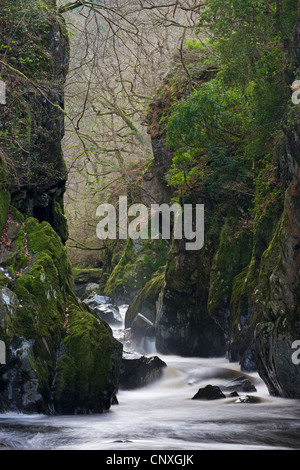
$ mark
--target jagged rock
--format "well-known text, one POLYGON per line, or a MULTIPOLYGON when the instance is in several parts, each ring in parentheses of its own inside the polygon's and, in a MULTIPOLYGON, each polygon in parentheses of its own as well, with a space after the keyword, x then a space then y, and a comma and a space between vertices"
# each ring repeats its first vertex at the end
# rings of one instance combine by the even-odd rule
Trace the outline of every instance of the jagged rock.
POLYGON ((225 392, 229 392, 233 391, 240 392, 252 392, 257 391, 255 387, 250 381, 247 377, 243 376, 239 377, 238 377, 232 381, 228 384, 219 386, 222 391, 225 392))
POLYGON ((243 397, 239 397, 234 403, 261 403, 263 400, 258 397, 255 397, 247 395, 243 397))
POLYGON ((15 315, 18 307, 19 306, 19 302, 17 297, 11 290, 6 287, 4 287, 0 289, 0 328, 4 329, 8 321, 8 317, 15 315))
MULTIPOLYGON (((254 335, 254 341, 257 354, 257 364, 259 373, 269 389, 270 394, 293 398, 300 398, 300 370, 298 365, 293 362, 293 352, 292 343, 300 338, 300 314, 299 310, 300 294, 300 282, 299 278, 300 266, 299 250, 300 242, 300 215, 299 211, 300 199, 300 167, 294 161, 294 167, 297 177, 286 193, 284 211, 272 241, 264 254, 260 269, 259 280, 254 297, 254 308, 256 316, 261 320, 256 323, 254 335)), ((293 139, 290 135, 290 144, 293 139)))
POLYGON ((214 386, 210 384, 203 388, 200 388, 197 393, 193 396, 192 400, 213 400, 217 399, 226 398, 222 391, 221 390, 218 386, 214 386))
POLYGON ((107 305, 103 304, 98 306, 94 308, 94 311, 105 321, 111 326, 120 326, 124 323, 123 322, 121 315, 120 315, 118 307, 108 304, 107 305))
POLYGON ((111 304, 111 300, 110 297, 106 296, 102 296, 98 294, 92 294, 87 298, 82 301, 91 308, 93 309, 101 305, 104 305, 111 304))
POLYGON ((105 321, 112 326, 121 326, 123 323, 123 321, 119 311, 118 307, 111 304, 110 302, 110 298, 106 296, 102 296, 95 294, 82 301, 87 305, 105 321))
POLYGON ((165 362, 161 360, 158 356, 148 357, 150 358, 134 353, 127 352, 123 354, 120 372, 120 388, 128 390, 144 386, 160 378, 162 375, 163 370, 166 366, 165 362))

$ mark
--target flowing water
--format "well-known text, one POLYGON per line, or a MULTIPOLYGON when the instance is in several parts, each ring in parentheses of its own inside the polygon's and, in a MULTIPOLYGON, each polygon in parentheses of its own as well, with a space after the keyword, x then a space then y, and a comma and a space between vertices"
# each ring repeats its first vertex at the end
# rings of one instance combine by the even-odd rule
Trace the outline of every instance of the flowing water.
POLYGON ((238 364, 229 363, 226 359, 183 358, 175 356, 163 356, 158 354, 167 364, 162 378, 148 386, 131 391, 119 391, 118 396, 119 405, 113 405, 107 413, 95 415, 57 416, 10 414, 0 414, 0 449, 37 450, 156 450, 261 450, 300 449, 300 401, 269 396, 266 387, 257 374, 251 374, 251 381, 255 384, 257 391, 248 394, 262 398, 261 403, 236 403, 236 398, 228 398, 212 401, 190 400, 199 389, 209 383, 213 385, 226 384, 240 374, 238 364))

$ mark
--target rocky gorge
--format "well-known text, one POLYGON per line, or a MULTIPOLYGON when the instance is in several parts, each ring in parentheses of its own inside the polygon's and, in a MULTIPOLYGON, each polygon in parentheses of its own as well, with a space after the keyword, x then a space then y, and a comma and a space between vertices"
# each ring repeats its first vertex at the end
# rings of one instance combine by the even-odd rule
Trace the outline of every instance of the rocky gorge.
MULTIPOLYGON (((296 78, 300 65, 300 15, 296 8, 290 10, 293 26, 286 40, 289 59, 283 71, 284 81, 280 84, 285 100, 280 130, 267 155, 249 165, 257 171, 246 187, 238 185, 231 173, 237 174, 236 169, 221 168, 223 173, 228 172, 228 180, 221 179, 212 157, 206 168, 199 167, 185 188, 178 178, 171 182, 177 154, 168 140, 167 131, 173 105, 190 102, 193 90, 214 83, 218 70, 211 56, 188 54, 190 76, 178 67, 166 77, 148 108, 147 123, 152 142, 153 159, 144 166, 135 197, 145 205, 170 203, 176 198, 181 202, 205 205, 205 243, 203 249, 194 252, 185 250, 184 240, 127 240, 123 251, 114 266, 106 273, 103 268, 82 269, 72 265, 67 251, 68 227, 63 204, 67 175, 61 143, 64 135, 64 87, 69 65, 69 42, 65 23, 53 0, 37 6, 39 17, 24 20, 17 5, 5 0, 0 8, 10 21, 1 24, 2 37, 9 37, 16 20, 31 34, 16 38, 12 47, 16 58, 33 48, 37 53, 30 63, 19 62, 18 70, 1 59, 1 76, 7 87, 7 105, 0 105, 1 128, 0 195, 0 339, 6 346, 6 364, 0 364, 0 411, 53 414, 102 413, 116 403, 119 389, 135 389, 160 378, 165 365, 158 354, 207 358, 226 357, 229 362, 239 362, 242 373, 258 372, 272 396, 300 399, 300 365, 293 362, 293 343, 300 339, 300 256, 300 157, 299 138, 300 108, 291 104, 289 86, 296 78), (144 338, 154 339, 158 356, 149 358, 126 350, 124 343, 114 337, 113 328, 121 324, 118 307, 128 303, 124 325, 136 345, 144 338), (207 167, 215 169, 215 184, 225 188, 221 195, 203 190, 201 183, 211 171, 207 167)), ((236 141, 229 141, 230 157, 236 152, 236 141)), ((205 153, 201 143, 200 154, 205 153)))

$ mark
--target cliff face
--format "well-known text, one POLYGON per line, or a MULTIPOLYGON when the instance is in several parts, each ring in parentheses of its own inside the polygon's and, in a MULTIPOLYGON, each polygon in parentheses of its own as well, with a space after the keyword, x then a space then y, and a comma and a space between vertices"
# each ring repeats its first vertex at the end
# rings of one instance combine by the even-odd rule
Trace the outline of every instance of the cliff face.
POLYGON ((64 133, 64 83, 68 67, 68 40, 64 25, 55 10, 55 2, 49 0, 33 7, 32 1, 6 2, 1 3, 1 34, 8 50, 1 55, 2 76, 7 88, 7 103, 0 108, 1 177, 0 198, 0 225, 2 236, 0 242, 0 339, 6 344, 6 365, 0 365, 0 411, 7 411, 55 413, 101 412, 111 406, 118 388, 118 381, 122 352, 122 347, 113 337, 109 326, 77 300, 68 253, 64 244, 68 236, 66 220, 63 211, 63 196, 67 174, 61 148, 61 140, 64 133))
POLYGON ((23 19, 21 4, 6 2, 2 5, 3 21, 1 29, 2 35, 7 44, 2 63, 2 75, 7 85, 7 105, 1 109, 2 118, 1 133, 6 138, 2 140, 2 153, 7 165, 10 180, 11 202, 17 209, 38 219, 48 221, 65 242, 68 236, 67 227, 63 212, 63 197, 67 175, 61 147, 61 140, 64 134, 64 85, 68 67, 68 39, 63 22, 56 19, 54 2, 49 2, 31 11, 32 5, 29 1, 24 6, 23 19), (13 30, 17 23, 19 21, 17 30, 13 30), (12 69, 17 69, 18 73, 12 69))

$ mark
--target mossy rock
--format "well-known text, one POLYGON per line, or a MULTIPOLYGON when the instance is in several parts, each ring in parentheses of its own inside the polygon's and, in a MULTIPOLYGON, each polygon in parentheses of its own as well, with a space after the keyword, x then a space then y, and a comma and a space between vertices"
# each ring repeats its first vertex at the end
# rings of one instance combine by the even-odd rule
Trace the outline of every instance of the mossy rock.
POLYGON ((72 271, 75 283, 83 284, 92 283, 99 283, 100 279, 102 275, 102 269, 100 268, 82 268, 75 266, 73 266, 72 271))
POLYGON ((118 379, 122 356, 122 345, 115 340, 108 325, 92 312, 88 310, 79 309, 77 305, 72 305, 69 310, 68 332, 62 343, 57 368, 57 374, 55 382, 54 404, 57 411, 64 414, 75 413, 102 412, 110 408, 117 392, 118 379))
POLYGON ((125 323, 125 328, 130 328, 137 314, 140 313, 148 318, 149 314, 152 318, 150 319, 155 323, 156 309, 156 303, 163 286, 165 277, 165 268, 164 266, 160 268, 138 293, 131 302, 126 312, 125 323))

